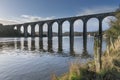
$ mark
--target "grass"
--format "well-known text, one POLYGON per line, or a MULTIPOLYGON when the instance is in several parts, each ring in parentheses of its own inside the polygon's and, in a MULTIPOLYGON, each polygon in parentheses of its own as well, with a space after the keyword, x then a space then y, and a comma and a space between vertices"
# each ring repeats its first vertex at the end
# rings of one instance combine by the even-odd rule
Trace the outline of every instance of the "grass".
POLYGON ((69 72, 68 72, 64 74, 60 76, 62 77, 57 77, 54 75, 52 76, 52 80, 120 80, 120 39, 117 39, 114 43, 110 42, 110 46, 107 46, 107 48, 103 55, 102 54, 101 61, 102 62, 101 67, 102 67, 98 72, 97 68, 98 62, 97 64, 94 59, 94 61, 91 61, 86 64, 75 63, 71 63, 71 65, 69 69, 69 72))

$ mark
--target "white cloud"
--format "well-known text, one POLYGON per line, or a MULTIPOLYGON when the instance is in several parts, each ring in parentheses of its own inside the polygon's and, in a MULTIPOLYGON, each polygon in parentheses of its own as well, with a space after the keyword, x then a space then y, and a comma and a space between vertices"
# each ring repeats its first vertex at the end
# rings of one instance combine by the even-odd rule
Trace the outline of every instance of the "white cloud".
POLYGON ((21 15, 21 19, 25 22, 31 22, 35 21, 48 20, 56 18, 53 16, 49 17, 45 17, 45 18, 37 16, 25 15, 21 15))
POLYGON ((111 12, 116 10, 118 8, 114 6, 103 6, 101 7, 88 8, 84 9, 75 16, 79 16, 84 15, 93 14, 102 13, 107 12, 111 12))
POLYGON ((28 22, 32 22, 46 20, 50 20, 56 18, 53 16, 49 17, 45 17, 45 18, 37 16, 25 15, 21 15, 20 17, 16 17, 9 19, 0 19, 0 23, 5 24, 3 25, 14 24, 23 23, 28 22))

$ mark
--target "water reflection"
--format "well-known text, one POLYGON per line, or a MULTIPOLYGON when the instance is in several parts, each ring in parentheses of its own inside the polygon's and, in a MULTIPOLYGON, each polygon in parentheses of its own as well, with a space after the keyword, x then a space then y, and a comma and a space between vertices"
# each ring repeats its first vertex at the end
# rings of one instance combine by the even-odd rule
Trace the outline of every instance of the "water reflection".
MULTIPOLYGON (((59 48, 57 44, 58 44, 58 40, 55 38, 53 38, 52 49, 54 52, 53 53, 49 53, 48 50, 47 42, 47 38, 44 38, 42 42, 39 38, 17 38, 7 39, 9 38, 0 39, 0 54, 4 53, 0 57, 0 80, 19 80, 22 78, 24 78, 24 80, 50 80, 50 73, 51 75, 54 71, 56 73, 54 74, 62 75, 60 74, 64 73, 68 71, 69 62, 70 63, 77 59, 78 61, 78 59, 82 62, 86 62, 92 58, 88 58, 89 56, 86 55, 93 55, 94 38, 92 37, 88 38, 87 43, 87 45, 83 44, 83 40, 82 37, 75 37, 74 46, 74 54, 72 53, 71 55, 69 52, 69 44, 66 43, 69 42, 69 37, 64 37, 62 47, 63 45, 63 51, 58 53, 56 52, 60 51, 57 49, 59 48), (89 59, 87 61, 86 57, 87 58, 89 59), (81 56, 80 57, 76 57, 77 56, 81 56), (48 52, 43 52, 46 51, 48 52), (83 47, 84 45, 84 49, 83 47), (72 56, 76 56, 74 57, 72 56), (43 55, 44 54, 46 55, 43 55)), ((105 42, 103 39, 103 49, 105 49, 105 42)))
POLYGON ((35 46, 35 38, 32 38, 31 41, 31 51, 34 51, 36 49, 35 46))
POLYGON ((6 49, 10 48, 11 49, 15 48, 15 46, 14 41, 12 42, 0 42, 0 50, 4 49, 2 48, 6 49))
POLYGON ((21 41, 18 40, 20 39, 16 39, 16 37, 14 42, 16 46, 15 49, 21 49, 21 41))
POLYGON ((24 40, 24 50, 28 50, 28 38, 24 38, 23 42, 24 40))
POLYGON ((42 41, 39 37, 39 46, 40 50, 43 50, 43 39, 42 41))
MULTIPOLYGON (((61 45, 59 49, 59 46, 57 45, 58 43, 58 39, 57 41, 55 37, 52 42, 54 43, 51 43, 47 46, 45 43, 47 42, 43 40, 40 40, 40 38, 14 38, 14 40, 13 41, 1 42, 0 40, 0 49, 2 50, 6 49, 17 50, 28 51, 32 51, 47 52, 54 53, 58 53, 63 55, 63 54, 67 55, 65 54, 69 55, 74 56, 80 56, 84 58, 92 57, 91 56, 91 52, 93 56, 94 50, 93 52, 94 38, 93 39, 92 37, 88 39, 86 43, 82 43, 82 38, 75 38, 74 47, 74 52, 71 53, 69 50, 69 44, 66 43, 69 41, 69 38, 63 38, 63 42, 64 41, 62 45, 63 50, 61 52, 61 45)), ((103 49, 105 49, 106 43, 105 45, 105 40, 104 42, 100 42, 102 43, 101 46, 102 48, 102 44, 104 44, 103 49)))
POLYGON ((89 57, 87 49, 87 39, 83 41, 83 51, 81 56, 84 58, 89 57))

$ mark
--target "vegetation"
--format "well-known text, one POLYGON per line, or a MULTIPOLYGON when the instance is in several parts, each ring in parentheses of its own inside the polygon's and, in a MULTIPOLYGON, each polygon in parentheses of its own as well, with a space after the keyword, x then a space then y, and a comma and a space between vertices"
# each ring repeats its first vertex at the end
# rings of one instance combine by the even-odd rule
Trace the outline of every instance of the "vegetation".
POLYGON ((120 35, 120 12, 118 10, 116 13, 116 19, 115 20, 111 20, 110 24, 109 22, 110 29, 109 29, 105 32, 109 40, 110 38, 114 39, 117 39, 120 35))
POLYGON ((116 14, 117 19, 115 21, 111 21, 110 26, 112 27, 107 31, 106 32, 107 35, 109 39, 110 38, 115 39, 114 40, 114 42, 110 39, 110 45, 108 45, 106 50, 103 54, 102 56, 101 54, 101 50, 100 46, 101 42, 100 39, 96 38, 95 40, 94 47, 94 60, 87 63, 88 64, 72 63, 71 65, 68 73, 63 74, 61 77, 57 77, 54 75, 53 74, 52 80, 120 80, 120 37, 119 39, 120 33, 120 13, 117 12, 117 16, 116 14))
POLYGON ((69 72, 63 75, 61 75, 63 76, 59 78, 54 75, 52 79, 53 80, 120 80, 120 44, 119 46, 120 42, 120 39, 116 40, 113 44, 111 41, 111 46, 108 48, 107 49, 104 54, 101 58, 102 65, 101 65, 102 67, 99 71, 99 61, 96 60, 88 62, 87 64, 83 64, 75 63, 71 64, 69 71, 69 72))

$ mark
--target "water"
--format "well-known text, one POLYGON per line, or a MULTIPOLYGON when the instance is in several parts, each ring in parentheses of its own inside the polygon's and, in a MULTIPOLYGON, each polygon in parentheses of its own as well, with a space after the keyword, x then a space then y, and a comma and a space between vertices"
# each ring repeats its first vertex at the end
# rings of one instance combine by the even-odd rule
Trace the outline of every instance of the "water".
MULTIPOLYGON (((47 38, 44 38, 43 41, 44 46, 44 50, 40 50, 39 42, 39 38, 32 39, 30 38, 24 39, 26 38, 1 38, 0 41, 0 80, 50 80, 52 74, 60 75, 63 73, 68 71, 68 68, 71 62, 78 60, 84 63, 85 62, 88 60, 94 59, 93 58, 94 37, 88 37, 87 44, 87 52, 89 53, 83 56, 82 51, 83 53, 83 46, 82 41, 83 43, 82 37, 75 37, 74 44, 75 55, 74 56, 70 55, 69 50, 69 39, 68 37, 64 37, 63 40, 63 52, 61 53, 57 53, 58 51, 58 42, 57 37, 54 37, 53 40, 53 51, 55 52, 48 52, 47 49, 47 38)), ((106 47, 106 43, 104 39, 102 47, 103 51, 104 51, 106 47)))

